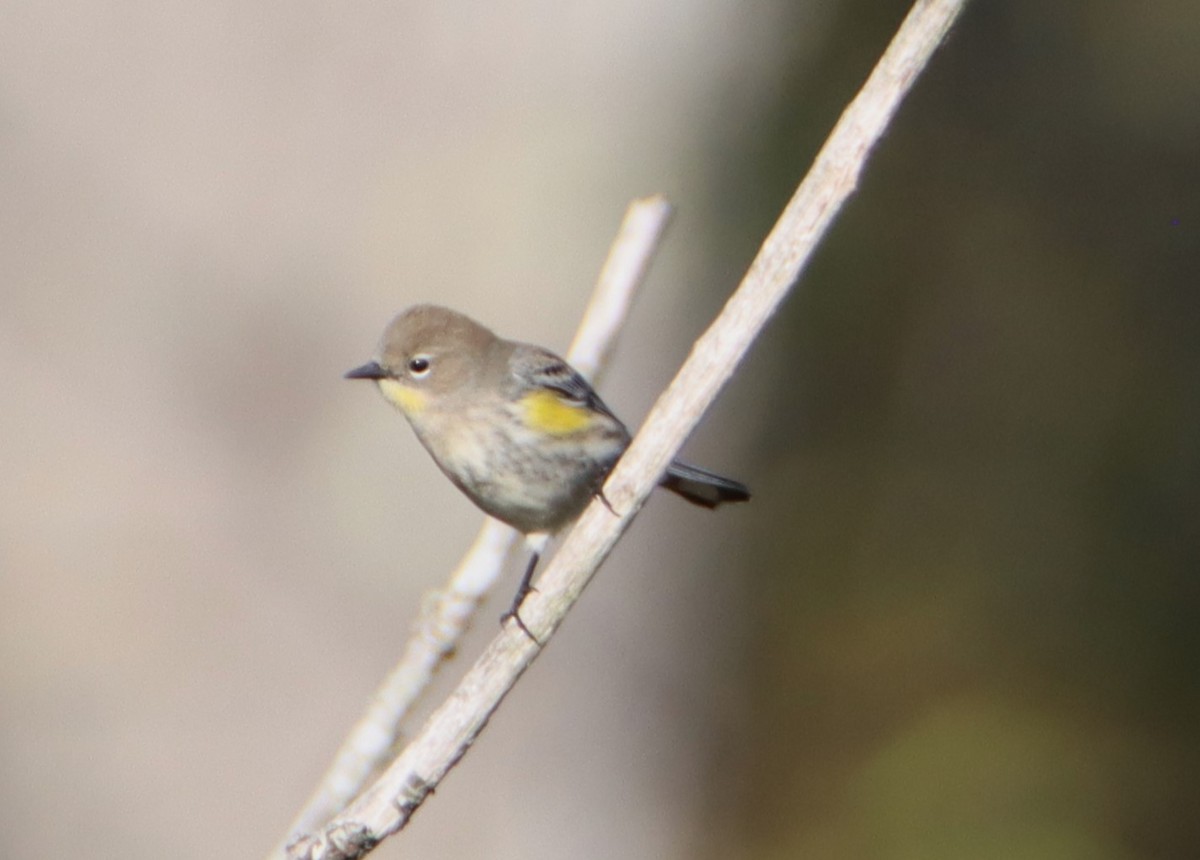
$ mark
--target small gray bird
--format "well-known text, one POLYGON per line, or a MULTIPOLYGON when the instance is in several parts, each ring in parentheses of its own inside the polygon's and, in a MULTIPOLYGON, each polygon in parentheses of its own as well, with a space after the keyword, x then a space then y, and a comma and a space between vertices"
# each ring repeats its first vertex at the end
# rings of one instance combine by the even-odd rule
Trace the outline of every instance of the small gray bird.
MULTIPOLYGON (((588 382, 560 357, 540 347, 503 339, 461 313, 433 305, 416 305, 396 316, 384 332, 375 360, 348 372, 346 378, 375 380, 383 396, 405 415, 418 437, 443 472, 482 510, 527 535, 553 534, 580 514, 631 440, 627 428, 604 404, 588 382)), ((693 503, 710 508, 751 498, 749 489, 741 483, 674 460, 660 484, 693 503)), ((509 614, 524 628, 516 611, 527 592, 537 558, 534 554, 509 614)))

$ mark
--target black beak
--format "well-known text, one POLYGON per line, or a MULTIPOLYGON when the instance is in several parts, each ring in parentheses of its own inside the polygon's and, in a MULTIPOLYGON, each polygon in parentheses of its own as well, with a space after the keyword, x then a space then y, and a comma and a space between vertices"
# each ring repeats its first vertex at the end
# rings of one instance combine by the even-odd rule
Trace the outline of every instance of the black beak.
POLYGON ((349 379, 364 379, 377 380, 389 377, 387 373, 375 360, 344 373, 344 378, 349 379))

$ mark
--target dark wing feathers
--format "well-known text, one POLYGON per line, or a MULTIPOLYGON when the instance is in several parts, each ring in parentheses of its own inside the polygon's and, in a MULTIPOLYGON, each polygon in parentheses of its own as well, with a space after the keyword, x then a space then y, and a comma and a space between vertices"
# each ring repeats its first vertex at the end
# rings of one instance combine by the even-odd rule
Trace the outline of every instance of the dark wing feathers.
POLYGON ((532 369, 531 374, 536 384, 560 394, 565 398, 585 406, 592 410, 616 419, 612 412, 603 402, 585 378, 561 359, 549 353, 544 353, 545 363, 532 369))

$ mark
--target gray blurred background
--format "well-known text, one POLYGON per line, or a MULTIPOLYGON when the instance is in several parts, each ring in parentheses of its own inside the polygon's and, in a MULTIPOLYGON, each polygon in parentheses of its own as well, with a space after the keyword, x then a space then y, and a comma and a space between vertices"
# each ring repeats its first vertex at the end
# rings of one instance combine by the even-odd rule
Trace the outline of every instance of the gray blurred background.
MULTIPOLYGON (((908 6, 893 1, 514 3, 9 2, 0 4, 0 849, 2 857, 259 857, 276 841, 399 649, 421 599, 465 549, 481 518, 437 472, 399 417, 368 387, 338 377, 369 357, 389 316, 412 302, 432 299, 471 313, 505 334, 564 350, 628 199, 665 191, 679 211, 603 389, 609 404, 636 425, 721 303, 908 6)), ((906 105, 813 267, 684 453, 755 487, 753 504, 713 513, 654 498, 548 650, 474 749, 383 857, 492 858, 1182 858, 1200 855, 1199 628, 1200 17, 1193 3, 976 1, 906 105)), ((441 683, 447 689, 488 638, 515 582, 515 570, 441 683)))

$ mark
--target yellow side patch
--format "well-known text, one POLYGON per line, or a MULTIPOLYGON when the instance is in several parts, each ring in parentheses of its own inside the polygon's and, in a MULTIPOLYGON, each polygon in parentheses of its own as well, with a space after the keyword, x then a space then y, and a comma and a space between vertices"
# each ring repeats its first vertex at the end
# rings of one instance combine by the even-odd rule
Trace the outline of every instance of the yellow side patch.
POLYGON ((406 414, 418 414, 424 409, 426 402, 424 393, 404 385, 395 380, 386 378, 378 380, 378 387, 385 398, 396 407, 406 414))
POLYGON ((536 391, 522 397, 521 401, 526 425, 536 431, 553 435, 568 435, 587 428, 592 424, 592 415, 586 407, 562 401, 561 397, 550 391, 536 391))

